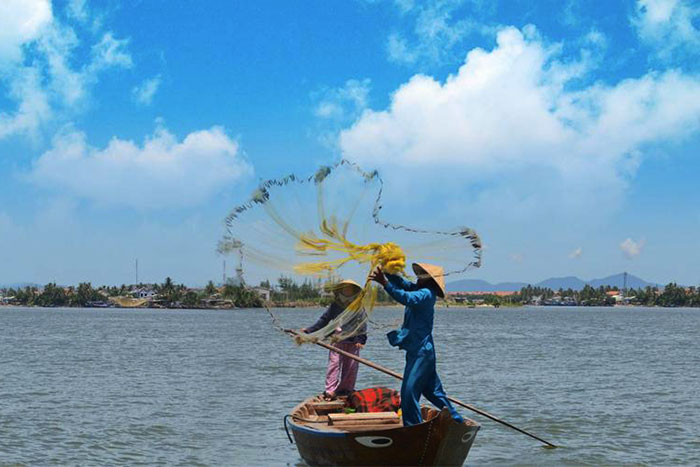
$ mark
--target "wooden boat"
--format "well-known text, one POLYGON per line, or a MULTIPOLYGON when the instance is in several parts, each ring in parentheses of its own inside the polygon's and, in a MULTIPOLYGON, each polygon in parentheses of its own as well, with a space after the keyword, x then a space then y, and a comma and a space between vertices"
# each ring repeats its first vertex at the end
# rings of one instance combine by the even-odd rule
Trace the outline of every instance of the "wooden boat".
POLYGON ((422 407, 423 423, 404 428, 399 413, 391 412, 345 413, 347 402, 343 399, 327 402, 320 396, 313 396, 296 406, 284 421, 287 434, 292 442, 288 428, 291 428, 300 456, 310 465, 463 465, 480 427, 477 423, 470 419, 458 424, 445 408, 441 411, 427 406, 422 407))

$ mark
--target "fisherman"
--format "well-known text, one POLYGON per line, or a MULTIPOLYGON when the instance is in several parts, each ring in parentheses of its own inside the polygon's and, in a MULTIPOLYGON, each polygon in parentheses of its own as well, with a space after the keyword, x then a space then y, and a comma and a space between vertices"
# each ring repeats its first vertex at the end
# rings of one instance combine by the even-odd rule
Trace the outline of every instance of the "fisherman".
POLYGON ((390 344, 406 351, 406 360, 401 391, 401 407, 404 426, 416 425, 422 421, 419 401, 421 394, 439 409, 446 407, 450 412, 454 420, 461 423, 463 419, 448 400, 436 370, 436 357, 432 334, 434 314, 434 307, 437 297, 445 297, 444 273, 442 267, 423 263, 414 263, 412 267, 418 279, 414 284, 397 275, 383 273, 382 268, 377 268, 369 277, 379 283, 393 299, 405 306, 404 319, 402 327, 387 334, 390 344))
MULTIPOLYGON (((324 399, 333 400, 336 396, 349 394, 354 391, 358 370, 358 361, 329 350, 329 355, 326 376, 324 399)), ((351 280, 343 280, 333 286, 334 300, 316 323, 309 327, 300 330, 305 333, 313 333, 326 326, 343 312, 358 296, 363 289, 359 284, 351 280)), ((366 331, 365 314, 364 310, 358 310, 358 317, 355 321, 359 324, 357 333, 335 344, 336 348, 352 354, 358 356, 367 339, 366 331)), ((335 334, 343 331, 339 328, 335 328, 335 334)))

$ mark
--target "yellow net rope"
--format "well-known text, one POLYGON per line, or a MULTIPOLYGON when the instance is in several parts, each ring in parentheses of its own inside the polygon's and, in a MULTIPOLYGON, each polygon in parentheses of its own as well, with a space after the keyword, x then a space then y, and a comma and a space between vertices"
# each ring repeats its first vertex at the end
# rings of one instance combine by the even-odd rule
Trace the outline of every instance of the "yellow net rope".
POLYGON ((312 177, 301 178, 293 175, 263 182, 247 202, 236 207, 226 219, 227 232, 219 246, 219 252, 226 253, 240 250, 250 260, 278 270, 288 270, 297 275, 330 278, 324 288, 333 294, 337 305, 344 310, 319 331, 294 337, 297 343, 320 341, 337 342, 364 332, 377 300, 377 288, 367 280, 368 274, 379 266, 387 273, 405 275, 407 250, 398 245, 419 238, 423 243, 411 251, 419 252, 423 261, 431 260, 445 266, 446 274, 458 273, 480 265, 481 243, 476 231, 466 228, 450 231, 430 231, 384 222, 379 217, 383 184, 377 172, 365 172, 350 162, 342 161, 333 166, 320 168, 312 177), (333 279, 342 269, 347 276, 361 277, 361 289, 350 301, 342 302, 336 289, 340 281, 333 279), (359 238, 382 239, 391 235, 391 241, 357 242, 359 238), (366 197, 373 190, 376 194, 373 202, 366 197))
MULTIPOLYGON (((340 258, 328 261, 306 262, 294 266, 296 273, 317 275, 335 271, 345 264, 352 261, 361 264, 369 264, 369 272, 379 267, 390 274, 403 274, 406 264, 406 256, 400 247, 393 242, 358 245, 348 240, 335 219, 328 220, 324 219, 319 229, 326 238, 320 237, 312 233, 301 235, 296 247, 298 252, 303 255, 326 255, 330 250, 345 255, 340 258)), ((363 330, 368 317, 367 312, 373 310, 376 303, 377 291, 367 279, 365 284, 354 300, 349 303, 338 317, 322 329, 314 333, 295 336, 295 341, 299 344, 306 342, 312 342, 329 337, 328 332, 332 331, 329 341, 336 342, 348 338, 363 330)), ((331 284, 330 289, 335 292, 331 284)))

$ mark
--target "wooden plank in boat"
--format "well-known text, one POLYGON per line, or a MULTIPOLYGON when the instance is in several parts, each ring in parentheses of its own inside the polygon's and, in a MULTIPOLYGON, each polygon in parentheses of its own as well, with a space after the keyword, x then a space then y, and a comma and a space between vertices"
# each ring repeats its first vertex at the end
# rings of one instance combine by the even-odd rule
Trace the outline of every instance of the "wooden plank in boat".
POLYGON ((345 406, 345 403, 342 401, 320 401, 316 402, 313 402, 309 404, 312 408, 313 407, 317 414, 322 415, 334 411, 342 410, 345 406))
POLYGON ((328 414, 328 421, 329 425, 344 424, 357 424, 365 422, 382 424, 385 423, 398 423, 400 419, 399 415, 394 412, 369 412, 365 413, 353 413, 349 414, 341 413, 334 414, 332 413, 328 414))

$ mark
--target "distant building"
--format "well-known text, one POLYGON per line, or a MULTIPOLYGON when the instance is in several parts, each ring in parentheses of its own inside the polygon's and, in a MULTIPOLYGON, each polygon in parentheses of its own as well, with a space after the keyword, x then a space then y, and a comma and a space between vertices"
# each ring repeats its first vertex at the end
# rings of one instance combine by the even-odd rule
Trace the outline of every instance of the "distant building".
POLYGON ((606 295, 614 299, 616 303, 620 303, 625 301, 625 299, 622 295, 620 291, 615 290, 611 290, 606 292, 606 295))
POLYGON ((151 299, 156 298, 157 294, 153 289, 147 288, 139 288, 131 292, 132 296, 135 298, 147 299, 151 299))
POLYGON ((555 294, 552 298, 546 299, 541 299, 541 297, 537 297, 540 301, 539 305, 550 306, 576 306, 577 304, 574 298, 569 296, 563 297, 555 294))
POLYGON ((10 305, 15 303, 15 297, 13 296, 4 296, 0 295, 0 304, 3 305, 10 305))
POLYGON ((256 292, 262 299, 266 301, 270 301, 271 299, 271 290, 267 288, 261 287, 253 287, 252 290, 256 292))

